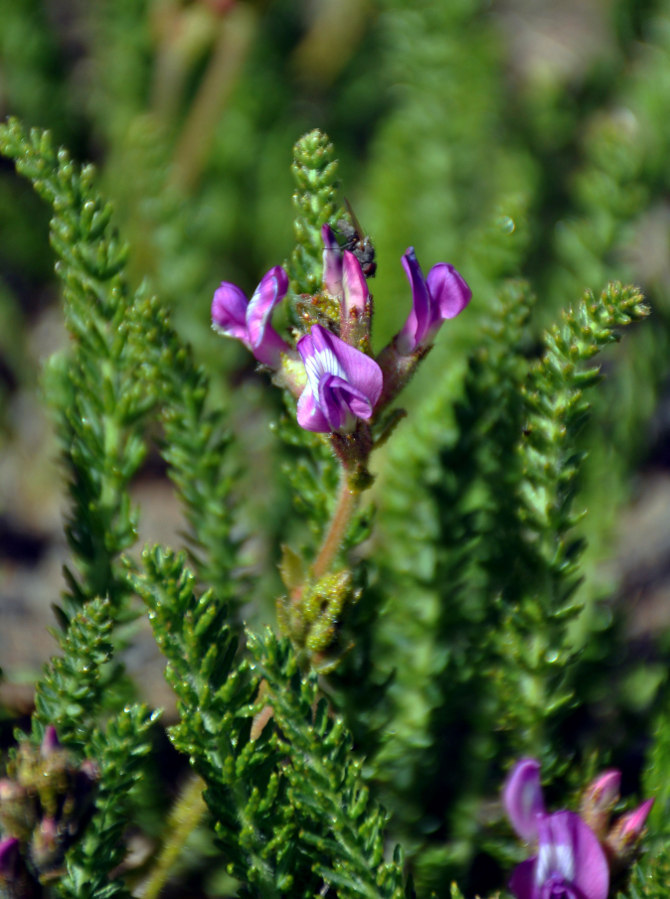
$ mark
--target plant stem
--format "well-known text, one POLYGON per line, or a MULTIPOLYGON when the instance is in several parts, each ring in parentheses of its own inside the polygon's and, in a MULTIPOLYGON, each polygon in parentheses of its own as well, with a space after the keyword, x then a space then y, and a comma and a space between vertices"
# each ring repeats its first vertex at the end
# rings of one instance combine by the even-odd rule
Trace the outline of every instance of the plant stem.
POLYGON ((248 3, 239 3, 221 22, 219 35, 213 51, 211 60, 188 116, 175 152, 172 183, 185 192, 192 191, 198 179, 214 138, 214 134, 224 108, 236 85, 256 31, 257 15, 248 3))
POLYGON ((358 503, 360 493, 351 489, 346 471, 343 471, 341 480, 337 505, 331 522, 313 566, 313 576, 316 581, 328 572, 345 537, 347 528, 358 503))
POLYGON ((173 807, 166 828, 167 836, 154 867, 138 893, 143 899, 157 899, 167 880, 171 870, 181 853, 188 838, 200 821, 206 810, 206 805, 202 796, 204 784, 200 777, 194 776, 187 781, 173 807))

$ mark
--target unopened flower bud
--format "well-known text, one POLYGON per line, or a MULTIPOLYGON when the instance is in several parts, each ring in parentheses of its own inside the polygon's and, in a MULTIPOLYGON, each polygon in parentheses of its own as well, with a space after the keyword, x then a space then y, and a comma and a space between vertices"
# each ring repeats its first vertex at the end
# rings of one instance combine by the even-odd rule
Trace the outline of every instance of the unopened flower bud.
POLYGON ((618 770, 612 769, 602 773, 586 788, 581 797, 580 814, 583 820, 587 823, 600 839, 604 838, 612 811, 619 798, 619 791, 621 775, 618 770))
POLYGON ((644 802, 636 809, 618 819, 606 837, 605 844, 613 863, 618 867, 625 867, 631 862, 643 836, 647 818, 654 803, 654 799, 650 798, 644 802))
POLYGON ((25 788, 18 783, 8 778, 2 778, 0 782, 0 823, 4 831, 19 838, 27 838, 35 824, 36 818, 35 803, 25 788))
POLYGON ((41 820, 39 825, 33 833, 30 845, 30 854, 33 862, 38 871, 42 872, 51 868, 61 860, 63 852, 63 848, 59 839, 58 828, 55 820, 50 817, 46 817, 41 820))
POLYGON ((62 750, 62 746, 57 735, 56 728, 52 725, 48 725, 45 731, 42 741, 40 749, 42 757, 46 758, 62 750))

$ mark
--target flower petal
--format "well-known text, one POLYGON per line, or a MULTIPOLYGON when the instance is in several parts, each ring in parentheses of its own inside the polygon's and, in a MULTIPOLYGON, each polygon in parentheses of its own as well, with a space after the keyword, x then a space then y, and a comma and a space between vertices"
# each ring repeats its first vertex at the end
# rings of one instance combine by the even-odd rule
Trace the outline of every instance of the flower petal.
POLYGON ((340 370, 329 369, 331 374, 336 374, 344 378, 353 387, 368 399, 373 408, 382 392, 383 379, 380 367, 371 357, 349 345, 319 325, 313 325, 311 333, 317 353, 324 353, 329 350, 336 360, 340 370))
POLYGON ((321 326, 314 325, 311 334, 302 336, 296 345, 304 364, 310 388, 313 396, 318 397, 320 379, 327 374, 343 376, 344 372, 330 343, 320 332, 323 331, 328 334, 321 326))
POLYGON ((604 852, 596 836, 577 814, 569 811, 561 811, 540 818, 538 823, 539 841, 539 848, 535 878, 536 885, 540 885, 554 876, 559 876, 576 889, 576 894, 588 899, 607 899, 609 888, 609 866, 604 852))
POLYGON ((276 265, 265 274, 248 304, 246 312, 246 319, 247 331, 251 349, 258 360, 268 365, 275 366, 279 363, 280 352, 289 347, 271 326, 270 321, 272 310, 284 297, 288 288, 288 276, 282 267, 276 265))
POLYGON ((344 301, 344 314, 348 318, 354 308, 362 313, 369 298, 369 292, 366 280, 359 262, 354 254, 345 250, 343 255, 342 268, 342 281, 344 301))
POLYGON ((514 829, 523 840, 531 842, 537 839, 537 825, 538 817, 544 815, 545 811, 539 774, 540 766, 536 760, 528 758, 518 761, 507 780, 503 790, 503 800, 507 814, 514 829))
POLYGON ((343 297, 343 287, 342 280, 343 274, 342 253, 334 233, 328 224, 323 224, 321 234, 324 245, 323 258, 323 283, 327 292, 334 297, 343 297))
POLYGON ((304 429, 315 432, 325 433, 332 431, 318 404, 317 400, 308 384, 303 391, 298 401, 297 408, 297 420, 299 425, 304 429))
POLYGON ((214 294, 211 310, 212 324, 215 329, 224 335, 238 339, 250 347, 246 321, 246 317, 248 302, 243 292, 233 283, 223 281, 214 294))
POLYGON ((455 317, 469 304, 472 294, 471 290, 465 280, 452 265, 445 263, 438 263, 429 271, 426 281, 431 300, 433 319, 441 322, 455 317))
POLYGON ((330 426, 330 431, 348 432, 354 429, 356 418, 367 420, 372 416, 373 407, 368 398, 345 380, 335 375, 326 375, 319 381, 319 405, 330 426))
POLYGON ((422 342, 431 322, 430 295, 413 247, 410 247, 402 257, 402 263, 410 283, 412 291, 412 308, 403 328, 396 338, 396 343, 400 352, 404 354, 409 354, 415 351, 422 342))
POLYGON ((536 862, 536 858, 532 858, 523 862, 517 866, 512 875, 509 882, 509 888, 517 899, 537 899, 537 894, 535 890, 534 873, 536 862))

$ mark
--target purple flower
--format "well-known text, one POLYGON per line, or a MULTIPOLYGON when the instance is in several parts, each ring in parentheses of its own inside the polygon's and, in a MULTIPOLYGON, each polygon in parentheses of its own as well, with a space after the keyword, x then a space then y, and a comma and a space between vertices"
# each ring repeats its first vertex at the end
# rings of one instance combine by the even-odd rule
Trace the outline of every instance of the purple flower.
POLYGON ((561 811, 550 814, 545 813, 539 777, 539 765, 534 759, 523 759, 515 766, 504 788, 503 799, 510 821, 521 838, 528 842, 537 842, 537 855, 521 863, 514 871, 509 886, 517 899, 607 899, 609 888, 609 868, 606 856, 596 835, 577 814, 569 811, 561 811))
POLYGON ((332 297, 339 298, 342 304, 342 312, 346 321, 356 309, 355 314, 362 315, 370 298, 367 283, 360 264, 355 255, 347 250, 341 250, 333 232, 329 225, 323 224, 321 232, 324 244, 323 259, 323 283, 326 290, 332 297))
POLYGON ((320 325, 314 324, 310 333, 299 340, 297 348, 302 358, 307 375, 307 383, 298 401, 297 414, 298 423, 307 431, 348 433, 354 429, 357 419, 367 420, 371 417, 382 390, 382 373, 376 362, 364 353, 350 346, 320 325))
POLYGON ((402 355, 409 355, 420 349, 431 345, 438 330, 444 320, 456 317, 468 304, 471 298, 471 290, 463 278, 454 267, 446 263, 438 263, 429 272, 425 279, 412 246, 402 256, 402 263, 409 279, 412 291, 412 309, 403 328, 394 340, 397 348, 402 355))
POLYGON ((276 265, 266 273, 249 301, 241 290, 235 285, 229 282, 222 282, 214 295, 211 309, 213 328, 223 335, 235 338, 243 342, 259 362, 274 368, 279 366, 281 353, 289 351, 289 346, 271 326, 270 321, 273 308, 285 297, 288 287, 288 276, 282 267, 276 265))
POLYGON ((537 820, 538 855, 520 864, 513 873, 509 886, 517 899, 607 899, 609 888, 609 867, 604 853, 596 836, 577 814, 569 811, 561 811, 548 815, 540 815, 537 820))

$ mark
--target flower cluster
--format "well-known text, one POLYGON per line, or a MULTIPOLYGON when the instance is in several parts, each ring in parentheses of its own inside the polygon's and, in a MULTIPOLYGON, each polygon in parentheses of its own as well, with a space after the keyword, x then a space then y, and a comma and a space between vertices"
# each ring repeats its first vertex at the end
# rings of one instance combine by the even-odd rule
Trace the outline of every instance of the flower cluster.
POLYGON ((212 325, 218 333, 240 340, 260 362, 273 370, 278 383, 291 389, 298 400, 297 417, 300 426, 311 431, 335 434, 349 434, 367 422, 398 393, 432 343, 443 321, 459 314, 470 302, 471 292, 463 277, 450 265, 439 263, 424 277, 412 247, 401 258, 411 286, 412 306, 404 327, 375 360, 370 351, 372 301, 363 268, 355 252, 340 247, 335 233, 327 224, 322 227, 323 251, 323 286, 321 295, 310 299, 316 307, 329 303, 339 312, 312 322, 310 331, 297 339, 294 347, 281 337, 271 326, 272 312, 288 291, 288 278, 283 268, 275 266, 264 276, 250 300, 233 283, 223 282, 215 292, 212 307, 212 325), (301 361, 303 369, 298 379, 294 373, 301 361))
POLYGON ((61 865, 65 851, 78 837, 93 811, 96 787, 99 776, 97 766, 89 760, 75 766, 66 750, 60 745, 54 726, 46 728, 40 749, 36 749, 28 743, 20 744, 15 758, 8 767, 8 777, 0 778, 0 822, 5 838, 0 841, 0 886, 8 896, 39 895, 39 880, 61 865))
POLYGON ((648 800, 632 812, 621 817, 610 828, 609 821, 612 810, 619 797, 620 771, 608 771, 599 776, 584 792, 581 802, 580 814, 564 810, 546 813, 540 782, 540 765, 535 759, 523 759, 516 764, 504 787, 503 800, 510 822, 521 839, 537 846, 537 853, 514 870, 509 886, 516 899, 607 899, 611 873, 629 864, 639 844, 653 800, 648 800))

